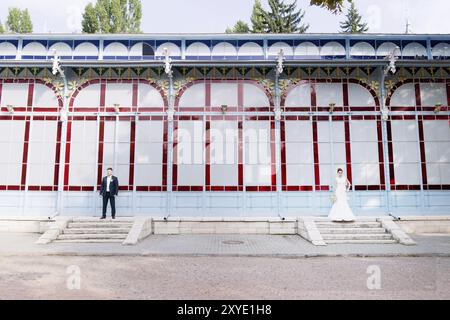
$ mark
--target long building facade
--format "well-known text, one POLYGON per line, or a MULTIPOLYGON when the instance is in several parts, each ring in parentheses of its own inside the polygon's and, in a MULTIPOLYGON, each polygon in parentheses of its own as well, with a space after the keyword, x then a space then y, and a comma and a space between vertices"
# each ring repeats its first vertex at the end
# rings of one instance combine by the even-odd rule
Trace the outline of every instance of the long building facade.
POLYGON ((0 215, 96 215, 100 210, 99 186, 107 167, 113 167, 119 180, 118 215, 189 216, 318 216, 327 214, 331 206, 332 187, 337 168, 342 168, 352 184, 348 199, 357 215, 442 215, 450 213, 450 35, 345 35, 341 34, 263 35, 182 34, 178 35, 33 35, 0 35, 0 215), (63 73, 52 74, 53 58, 57 55, 63 73))

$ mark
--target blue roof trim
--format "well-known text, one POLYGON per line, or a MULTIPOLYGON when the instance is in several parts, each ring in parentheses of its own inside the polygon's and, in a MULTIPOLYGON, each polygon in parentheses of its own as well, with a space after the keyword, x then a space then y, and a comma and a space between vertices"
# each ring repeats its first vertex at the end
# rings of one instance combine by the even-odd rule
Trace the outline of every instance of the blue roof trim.
POLYGON ((120 43, 127 47, 128 50, 129 48, 130 41, 128 40, 105 40, 104 43, 104 47, 105 47, 110 44, 113 43, 120 43))
POLYGON ((80 44, 83 43, 87 43, 85 42, 93 44, 98 47, 99 47, 100 41, 101 40, 74 40, 74 47, 76 47, 80 44))
POLYGON ((264 41, 262 40, 238 40, 237 43, 238 47, 240 47, 245 44, 248 43, 255 43, 261 46, 262 48, 264 45, 264 41))
POLYGON ((202 43, 206 45, 210 48, 211 48, 211 42, 213 41, 209 40, 187 40, 186 43, 186 47, 189 47, 191 44, 196 43, 202 43))
POLYGON ((41 44, 45 47, 48 48, 48 40, 43 40, 43 39, 41 40, 23 40, 23 47, 24 47, 28 44, 36 42, 41 44))
POLYGON ((211 43, 212 47, 213 47, 220 43, 228 43, 236 47, 238 46, 238 40, 212 40, 211 43))
POLYGON ((156 40, 155 43, 156 47, 158 47, 163 44, 166 43, 171 43, 178 46, 179 47, 181 47, 182 43, 182 41, 180 40, 156 40))
POLYGON ((62 40, 49 40, 48 43, 48 48, 49 48, 53 45, 57 43, 64 43, 68 45, 73 49, 74 49, 73 45, 74 43, 73 39, 72 41, 62 40))
POLYGON ((13 44, 17 49, 18 46, 18 40, 5 40, 1 41, 0 39, 0 43, 4 43, 5 42, 13 44))

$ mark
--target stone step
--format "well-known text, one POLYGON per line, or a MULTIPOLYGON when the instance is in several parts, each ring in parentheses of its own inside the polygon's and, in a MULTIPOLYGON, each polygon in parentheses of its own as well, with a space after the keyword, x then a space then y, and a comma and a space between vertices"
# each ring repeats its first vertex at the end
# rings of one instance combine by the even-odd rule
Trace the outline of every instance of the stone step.
POLYGON ((319 230, 322 235, 331 234, 380 234, 387 233, 386 229, 382 228, 320 228, 319 230))
POLYGON ((54 243, 121 243, 124 241, 121 239, 78 239, 76 240, 56 240, 52 242, 54 243))
POLYGON ((58 237, 58 240, 97 240, 102 239, 106 240, 117 239, 125 239, 127 238, 127 234, 63 234, 58 237))
POLYGON ((64 235, 65 234, 128 234, 130 230, 130 228, 70 228, 68 229, 63 230, 64 235))
POLYGON ((378 222, 360 222, 342 223, 326 222, 316 221, 315 223, 318 229, 319 228, 370 228, 380 228, 382 223, 378 222))
POLYGON ((383 234, 326 234, 322 235, 322 236, 325 241, 330 240, 392 240, 392 235, 387 233, 383 234))
POLYGON ((68 228, 75 228, 77 229, 84 228, 131 228, 133 224, 132 223, 112 222, 81 222, 71 222, 68 224, 68 228))
POLYGON ((90 218, 84 218, 80 217, 82 218, 74 218, 73 217, 72 222, 83 223, 105 223, 114 222, 133 223, 135 219, 131 218, 117 218, 113 220, 113 219, 108 217, 105 219, 101 220, 100 217, 96 218, 88 217, 90 218))
POLYGON ((329 244, 395 244, 399 243, 397 241, 392 239, 393 240, 327 240, 326 243, 329 244))

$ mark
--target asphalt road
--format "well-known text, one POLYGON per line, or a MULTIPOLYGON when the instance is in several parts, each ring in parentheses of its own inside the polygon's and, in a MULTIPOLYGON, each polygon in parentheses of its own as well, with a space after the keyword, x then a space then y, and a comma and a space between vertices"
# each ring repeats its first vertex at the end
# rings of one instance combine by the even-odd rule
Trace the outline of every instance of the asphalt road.
POLYGON ((18 256, 16 257, 0 257, 0 299, 215 299, 366 299, 450 299, 450 258, 319 258, 297 259, 259 258, 181 257, 77 257, 45 256, 18 256))

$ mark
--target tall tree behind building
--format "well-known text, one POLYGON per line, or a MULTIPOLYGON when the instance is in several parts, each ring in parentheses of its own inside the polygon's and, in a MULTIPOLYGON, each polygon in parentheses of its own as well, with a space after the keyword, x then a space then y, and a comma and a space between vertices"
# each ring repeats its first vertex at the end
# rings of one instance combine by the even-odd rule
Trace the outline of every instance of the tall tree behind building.
POLYGON ((228 28, 226 29, 226 33, 248 33, 250 32, 250 28, 248 25, 248 24, 241 20, 239 20, 235 25, 233 28, 228 28))
POLYGON ((295 0, 293 3, 287 4, 282 0, 268 0, 270 9, 269 12, 263 9, 260 0, 256 0, 253 9, 250 19, 252 24, 251 30, 245 22, 239 21, 233 29, 228 28, 226 33, 232 33, 236 30, 242 31, 249 30, 246 32, 259 33, 305 33, 310 25, 302 23, 305 12, 301 9, 297 9, 297 1, 295 0))
POLYGON ((4 29, 3 25, 2 24, 0 20, 0 34, 1 34, 5 32, 4 29))
MULTIPOLYGON (((342 10, 344 3, 347 0, 311 0, 310 3, 312 5, 323 7, 335 13, 342 12, 342 10)), ((353 0, 348 0, 348 2, 352 3, 353 0)))
POLYGON ((142 32, 140 28, 142 15, 142 5, 140 0, 97 0, 96 4, 89 3, 85 8, 85 12, 83 14, 82 27, 82 31, 86 33, 138 33, 142 32))
POLYGON ((13 8, 9 8, 9 10, 5 25, 6 31, 12 33, 33 33, 33 25, 29 14, 28 9, 21 10, 21 9, 14 7, 13 8))
POLYGON ((309 27, 309 24, 303 24, 302 21, 304 17, 305 13, 302 9, 297 9, 297 1, 295 0, 293 3, 287 4, 282 0, 269 0, 270 11, 264 11, 264 28, 267 33, 305 33, 309 27))
POLYGON ((352 2, 350 7, 346 15, 346 20, 340 23, 340 25, 342 32, 347 33, 363 33, 368 31, 368 27, 366 23, 362 21, 362 17, 359 13, 354 3, 352 2))

